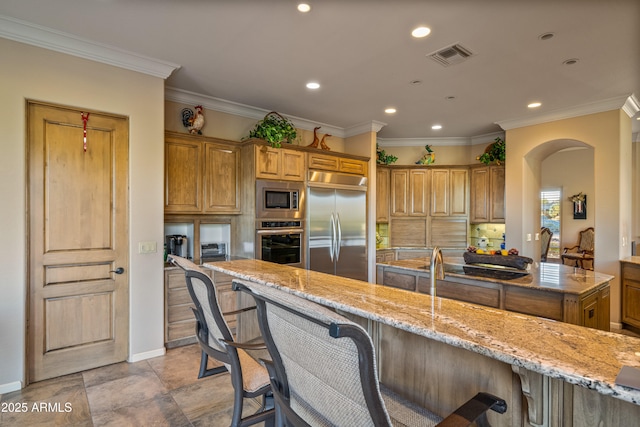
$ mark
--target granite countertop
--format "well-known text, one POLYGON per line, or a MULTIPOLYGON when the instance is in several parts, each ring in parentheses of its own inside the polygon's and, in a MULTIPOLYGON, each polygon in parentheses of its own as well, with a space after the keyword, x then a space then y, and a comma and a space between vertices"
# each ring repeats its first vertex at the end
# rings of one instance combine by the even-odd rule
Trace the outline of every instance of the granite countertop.
POLYGON ((503 362, 582 386, 616 398, 640 405, 640 391, 615 385, 615 378, 623 365, 640 368, 640 339, 473 304, 398 289, 257 260, 240 260, 203 265, 208 268, 286 291, 321 304, 457 347, 466 349, 503 362))
POLYGON ((637 264, 640 265, 640 256, 630 256, 632 257, 628 257, 620 261, 623 262, 629 263, 633 264, 637 264))
MULTIPOLYGON (((549 291, 580 295, 587 293, 603 284, 612 280, 614 276, 587 270, 580 270, 576 272, 573 267, 551 263, 535 263, 530 265, 529 274, 523 277, 507 280, 492 278, 466 275, 461 271, 465 260, 455 257, 444 257, 446 279, 454 278, 463 283, 476 281, 499 283, 549 291), (460 270, 454 273, 450 270, 460 270)), ((429 272, 430 258, 416 258, 403 260, 383 262, 376 264, 380 266, 387 266, 414 271, 429 272)))

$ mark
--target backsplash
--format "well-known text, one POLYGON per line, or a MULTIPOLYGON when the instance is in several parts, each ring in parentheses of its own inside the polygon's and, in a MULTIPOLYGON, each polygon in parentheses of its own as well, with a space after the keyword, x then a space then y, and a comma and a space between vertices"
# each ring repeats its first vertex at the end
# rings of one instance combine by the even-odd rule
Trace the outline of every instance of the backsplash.
POLYGON ((380 239, 380 243, 376 244, 377 248, 385 248, 389 246, 389 223, 376 223, 376 237, 380 239))
POLYGON ((500 244, 504 241, 503 236, 505 232, 505 224, 484 223, 486 224, 469 224, 469 245, 479 246, 479 241, 481 237, 487 237, 487 247, 492 247, 496 249, 500 249, 500 244))

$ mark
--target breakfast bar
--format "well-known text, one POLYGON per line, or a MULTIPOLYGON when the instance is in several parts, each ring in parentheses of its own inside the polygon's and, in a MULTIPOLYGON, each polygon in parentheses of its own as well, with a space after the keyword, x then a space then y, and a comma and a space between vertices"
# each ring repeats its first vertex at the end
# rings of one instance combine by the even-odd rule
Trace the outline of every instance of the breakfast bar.
POLYGON ((636 425, 640 419, 640 390, 617 385, 616 378, 623 365, 640 369, 640 339, 471 303, 334 276, 298 268, 254 260, 239 260, 208 264, 204 267, 242 279, 273 287, 332 308, 367 328, 376 347, 380 381, 404 397, 441 414, 453 410, 469 396, 478 391, 485 391, 499 396, 507 401, 510 410, 504 415, 489 415, 493 426, 563 425, 568 426, 611 426, 636 425))

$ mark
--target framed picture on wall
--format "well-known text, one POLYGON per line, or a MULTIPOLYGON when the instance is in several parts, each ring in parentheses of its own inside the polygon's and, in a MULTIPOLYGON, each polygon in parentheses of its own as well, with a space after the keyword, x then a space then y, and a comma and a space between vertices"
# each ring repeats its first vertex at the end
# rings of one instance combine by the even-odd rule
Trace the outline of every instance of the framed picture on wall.
POLYGON ((579 197, 573 196, 572 200, 573 202, 573 219, 587 219, 587 196, 580 193, 579 197))

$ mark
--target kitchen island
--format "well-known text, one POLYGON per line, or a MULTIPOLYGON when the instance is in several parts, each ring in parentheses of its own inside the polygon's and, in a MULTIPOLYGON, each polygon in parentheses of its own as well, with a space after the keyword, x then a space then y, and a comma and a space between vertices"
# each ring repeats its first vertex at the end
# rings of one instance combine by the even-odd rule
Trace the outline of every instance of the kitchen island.
POLYGON ((413 292, 256 260, 241 260, 204 265, 213 270, 285 291, 334 309, 357 321, 367 328, 375 343, 381 382, 407 398, 440 414, 445 414, 453 410, 476 392, 482 390, 498 395, 507 401, 510 410, 504 415, 488 414, 493 426, 560 425, 591 426, 637 426, 640 419, 640 390, 616 385, 615 378, 624 365, 640 368, 640 339, 469 303, 413 292))
MULTIPOLYGON (((463 268, 465 264, 463 258, 445 257, 445 280, 437 280, 436 295, 444 297, 556 320, 608 331, 610 322, 610 303, 609 284, 613 276, 558 264, 546 263, 535 263, 520 277, 509 280, 466 274, 463 268)), ((377 282, 384 285, 429 294, 430 288, 429 257, 417 258, 377 263, 377 282)))

